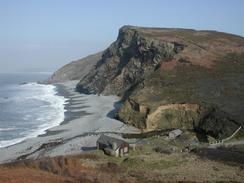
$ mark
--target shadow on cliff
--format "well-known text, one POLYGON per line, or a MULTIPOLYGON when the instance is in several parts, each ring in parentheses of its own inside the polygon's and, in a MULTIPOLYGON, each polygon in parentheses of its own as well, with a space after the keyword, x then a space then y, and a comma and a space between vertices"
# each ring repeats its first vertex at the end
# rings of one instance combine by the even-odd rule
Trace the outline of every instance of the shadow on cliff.
POLYGON ((115 119, 116 114, 120 107, 121 107, 122 103, 121 99, 120 101, 115 102, 113 105, 114 109, 113 107, 113 111, 112 109, 106 116, 112 119, 115 119))

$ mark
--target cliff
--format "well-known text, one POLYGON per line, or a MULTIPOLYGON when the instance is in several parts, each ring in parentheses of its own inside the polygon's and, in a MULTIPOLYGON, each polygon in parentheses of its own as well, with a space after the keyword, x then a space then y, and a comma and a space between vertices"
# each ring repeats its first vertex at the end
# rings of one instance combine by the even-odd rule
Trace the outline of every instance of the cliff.
POLYGON ((143 27, 124 26, 119 31, 118 39, 113 43, 104 52, 101 59, 77 85, 77 90, 83 93, 92 94, 100 93, 106 95, 118 95, 122 97, 122 105, 117 114, 117 119, 148 131, 165 128, 173 128, 194 129, 210 134, 216 138, 223 138, 229 135, 242 124, 244 107, 244 38, 235 35, 213 31, 199 31, 188 29, 141 28, 143 27))
POLYGON ((91 69, 101 58, 103 52, 99 52, 99 53, 94 54, 70 63, 64 66, 55 72, 45 83, 55 83, 68 81, 73 80, 79 80, 83 78, 84 76, 88 74, 91 69))
POLYGON ((172 59, 174 55, 178 53, 182 50, 184 46, 179 43, 166 41, 162 41, 157 39, 152 36, 145 36, 143 32, 137 30, 136 28, 126 26, 121 28, 119 32, 118 39, 103 53, 102 58, 89 73, 88 75, 83 78, 77 86, 78 90, 84 93, 101 93, 107 95, 122 95, 129 89, 140 83, 144 78, 148 76, 155 71, 157 67, 159 67, 162 60, 172 59))

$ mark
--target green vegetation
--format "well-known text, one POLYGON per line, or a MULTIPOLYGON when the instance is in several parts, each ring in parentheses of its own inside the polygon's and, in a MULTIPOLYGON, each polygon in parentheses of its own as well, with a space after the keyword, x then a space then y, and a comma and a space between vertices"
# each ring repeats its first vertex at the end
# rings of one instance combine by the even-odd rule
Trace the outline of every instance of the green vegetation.
POLYGON ((133 125, 144 130, 157 130, 173 128, 190 129, 196 129, 218 139, 222 139, 230 135, 239 125, 243 123, 244 113, 244 40, 242 37, 215 31, 199 31, 188 29, 171 29, 147 28, 128 26, 124 26, 119 30, 119 34, 117 39, 104 53, 100 61, 78 84, 77 89, 82 92, 89 93, 101 93, 107 95, 116 95, 123 96, 123 104, 117 113, 116 118, 128 124, 133 125), (178 107, 175 108, 170 106, 171 104, 182 105, 198 105, 197 109, 178 107), (160 108, 167 105, 170 107, 160 108))
MULTIPOLYGON (((137 145, 135 151, 130 150, 129 156, 117 158, 105 155, 102 151, 96 151, 92 153, 99 157, 94 160, 95 163, 103 165, 106 164, 110 164, 118 170, 118 169, 123 171, 118 174, 125 176, 134 177, 139 183, 154 182, 163 182, 185 180, 196 180, 193 178, 197 175, 199 181, 199 176, 203 175, 202 180, 218 180, 222 177, 226 176, 231 169, 230 167, 234 167, 238 169, 239 164, 228 165, 228 166, 222 163, 217 163, 219 156, 223 157, 228 153, 235 153, 237 149, 239 153, 244 151, 243 146, 239 146, 232 149, 225 149, 224 152, 216 150, 216 156, 214 150, 213 150, 208 154, 201 155, 201 149, 198 157, 198 151, 194 152, 197 154, 191 153, 181 152, 181 149, 184 149, 185 145, 185 142, 190 141, 194 138, 197 138, 190 132, 186 132, 180 137, 173 141, 167 140, 162 137, 150 137, 145 139, 145 144, 141 145, 137 145), (210 157, 211 161, 206 159, 210 157), (190 176, 194 179, 189 179, 190 176), (174 176, 180 176, 177 178, 174 176), (216 158, 214 160, 211 158, 216 158), (225 171, 225 173, 221 172, 225 171)), ((112 169, 109 171, 117 171, 112 169)))
POLYGON ((158 122, 157 128, 160 129, 165 129, 170 128, 175 129, 173 128, 189 129, 193 129, 194 125, 193 127, 194 122, 198 120, 199 116, 198 116, 199 114, 195 112, 188 110, 188 111, 181 109, 166 109, 168 110, 164 110, 164 112, 157 118, 158 122))
MULTIPOLYGON (((201 106, 206 103, 215 108, 220 108, 228 114, 231 114, 230 118, 232 118, 241 124, 243 119, 244 93, 244 53, 239 54, 235 53, 231 53, 219 58, 222 61, 216 61, 215 65, 211 68, 207 68, 195 65, 179 65, 170 70, 166 70, 158 69, 147 78, 143 83, 143 87, 139 87, 132 92, 130 99, 141 105, 146 106, 149 110, 151 114, 158 109, 158 106, 170 104, 180 104, 184 103, 197 104, 201 106)), ((192 124, 197 123, 202 118, 198 114, 191 111, 171 110, 165 110, 163 114, 158 116, 157 129, 172 128, 192 128, 192 124), (176 125, 175 126, 176 122, 180 124, 176 125)), ((132 117, 131 124, 136 124, 136 126, 143 124, 144 126, 138 126, 144 128, 145 124, 141 121, 145 118, 140 118, 140 123, 137 123, 138 116, 139 112, 136 112, 137 115, 131 115, 133 110, 127 106, 122 106, 120 112, 126 109, 127 113, 123 114, 120 119, 126 122, 128 118, 132 117)), ((222 127, 220 124, 219 126, 215 126, 215 128, 222 127)), ((227 134, 232 132, 227 130, 227 134)))
MULTIPOLYGON (((50 157, 37 160, 24 160, 0 166, 0 172, 3 175, 14 176, 17 172, 21 171, 16 177, 23 174, 23 172, 27 172, 28 177, 32 176, 36 178, 37 173, 41 173, 41 176, 55 176, 53 182, 58 181, 57 177, 67 180, 62 182, 118 182, 141 183, 178 182, 194 182, 198 181, 203 182, 214 182, 219 181, 236 182, 242 182, 244 174, 243 163, 243 146, 234 147, 230 149, 201 149, 192 153, 183 152, 179 151, 184 147, 184 141, 191 140, 195 136, 190 132, 186 132, 175 140, 171 141, 167 140, 162 137, 152 137, 144 139, 145 144, 141 145, 137 145, 135 151, 130 150, 129 156, 117 158, 112 156, 107 156, 100 150, 80 154, 72 156, 62 156, 51 158, 50 157), (222 161, 226 159, 228 163, 222 161)), ((22 182, 26 182, 25 176, 22 182)))
POLYGON ((150 178, 153 182, 154 181, 158 180, 163 181, 163 177, 158 175, 157 171, 158 172, 171 167, 175 167, 191 161, 192 158, 186 154, 183 156, 179 153, 181 148, 184 148, 181 142, 177 140, 175 141, 170 141, 166 140, 162 137, 158 138, 159 137, 152 137, 145 139, 145 144, 141 145, 137 145, 135 151, 131 150, 128 157, 117 158, 105 155, 102 151, 96 151, 92 153, 98 155, 100 160, 104 163, 105 162, 114 163, 120 167, 124 169, 129 176, 134 177, 141 183, 148 182, 150 178), (156 147, 160 147, 163 149, 167 150, 167 153, 160 152, 156 152, 156 147), (152 174, 154 174, 157 176, 152 178, 152 174))

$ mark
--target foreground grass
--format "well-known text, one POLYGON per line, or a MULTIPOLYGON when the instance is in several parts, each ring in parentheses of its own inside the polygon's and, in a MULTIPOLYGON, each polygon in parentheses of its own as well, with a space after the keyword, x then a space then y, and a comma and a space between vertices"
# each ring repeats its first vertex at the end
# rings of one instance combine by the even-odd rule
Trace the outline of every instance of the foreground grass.
POLYGON ((211 149, 201 150, 195 153, 182 153, 179 151, 182 147, 182 143, 179 138, 175 141, 170 141, 166 140, 162 137, 151 137, 146 139, 144 145, 138 145, 135 151, 130 151, 129 156, 117 158, 105 155, 102 151, 97 150, 92 152, 82 153, 74 156, 63 156, 52 158, 45 158, 38 160, 24 160, 0 166, 0 182, 10 182, 14 183, 31 182, 49 183, 53 182, 66 183, 105 183, 142 183, 175 182, 243 182, 244 178, 244 161, 243 148, 229 150, 227 149, 211 149))
POLYGON ((230 163, 226 164, 225 162, 216 160, 210 160, 204 157, 197 156, 196 154, 188 153, 180 153, 176 148, 180 149, 183 145, 178 141, 169 141, 159 138, 152 137, 146 140, 146 144, 137 146, 136 151, 131 151, 128 157, 117 158, 104 155, 102 151, 96 151, 92 153, 99 156, 100 161, 95 163, 101 164, 108 163, 112 163, 123 169, 124 176, 132 177, 136 179, 139 183, 150 182, 173 182, 184 181, 203 182, 208 181, 212 182, 219 181, 232 181, 241 182, 244 177, 244 170, 242 164, 230 163), (172 151, 170 152, 166 151, 156 152, 154 147, 162 147, 166 150, 170 149, 176 149, 176 152, 172 151))

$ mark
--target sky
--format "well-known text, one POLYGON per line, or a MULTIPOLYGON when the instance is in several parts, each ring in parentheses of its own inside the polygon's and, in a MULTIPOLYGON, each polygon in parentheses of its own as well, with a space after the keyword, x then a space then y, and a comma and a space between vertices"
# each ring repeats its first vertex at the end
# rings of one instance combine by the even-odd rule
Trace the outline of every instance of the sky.
POLYGON ((18 72, 53 71, 70 62, 105 49, 117 38, 118 30, 122 25, 131 25, 153 27, 184 28, 190 28, 204 30, 216 30, 240 35, 244 37, 244 0, 122 0, 20 0, 0 0, 0 72, 18 72))

